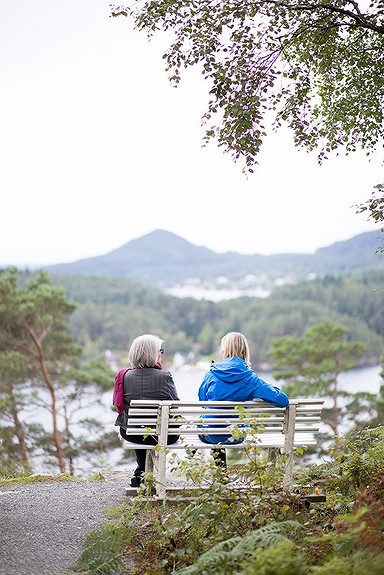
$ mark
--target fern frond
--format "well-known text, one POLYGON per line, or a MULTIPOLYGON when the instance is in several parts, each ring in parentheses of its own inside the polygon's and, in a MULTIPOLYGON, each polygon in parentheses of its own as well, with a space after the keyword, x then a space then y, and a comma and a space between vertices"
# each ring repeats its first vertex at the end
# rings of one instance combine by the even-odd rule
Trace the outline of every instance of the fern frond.
POLYGON ((82 575, 109 575, 116 572, 119 568, 119 567, 123 566, 123 562, 121 561, 120 557, 115 557, 101 564, 96 567, 88 569, 84 571, 84 569, 80 569, 82 575))
POLYGON ((205 502, 197 504, 190 504, 183 510, 182 515, 188 520, 194 522, 199 521, 202 516, 209 514, 210 510, 210 507, 207 508, 207 506, 205 502))
POLYGON ((232 553, 233 557, 237 559, 250 554, 256 549, 260 549, 261 548, 266 549, 277 544, 282 541, 287 541, 288 539, 284 533, 291 527, 297 527, 300 525, 293 521, 284 521, 286 522, 274 523, 266 525, 256 531, 251 532, 240 540, 242 541, 237 544, 232 553))
POLYGON ((240 559, 245 559, 253 555, 255 550, 261 548, 266 549, 277 544, 281 541, 290 541, 284 534, 291 528, 297 528, 301 525, 294 521, 285 521, 278 523, 271 523, 255 531, 250 532, 244 537, 235 537, 219 543, 200 557, 195 564, 174 572, 180 575, 229 575, 237 572, 240 559))
POLYGON ((80 556, 69 568, 75 572, 80 572, 84 575, 100 575, 109 574, 114 571, 123 564, 120 557, 120 553, 122 538, 122 531, 114 525, 107 525, 100 531, 93 531, 87 536, 83 544, 83 549, 80 556))

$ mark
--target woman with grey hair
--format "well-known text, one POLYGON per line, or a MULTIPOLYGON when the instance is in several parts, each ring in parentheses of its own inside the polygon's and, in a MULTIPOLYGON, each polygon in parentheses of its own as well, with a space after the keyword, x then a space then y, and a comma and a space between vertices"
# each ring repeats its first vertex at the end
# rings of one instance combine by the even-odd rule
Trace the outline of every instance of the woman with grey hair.
MULTIPOLYGON (((162 346, 163 342, 157 335, 145 334, 135 338, 130 348, 128 357, 131 367, 125 371, 123 380, 124 402, 124 411, 118 415, 115 425, 120 427, 120 434, 125 440, 136 443, 153 445, 157 445, 157 438, 152 436, 143 437, 126 434, 130 402, 134 399, 178 400, 179 399, 171 373, 162 369, 161 356, 164 351, 162 346)), ((140 486, 145 469, 146 449, 135 449, 137 463, 137 467, 131 480, 131 486, 136 487, 140 486)), ((168 444, 175 443, 178 439, 179 435, 169 435, 168 444)))

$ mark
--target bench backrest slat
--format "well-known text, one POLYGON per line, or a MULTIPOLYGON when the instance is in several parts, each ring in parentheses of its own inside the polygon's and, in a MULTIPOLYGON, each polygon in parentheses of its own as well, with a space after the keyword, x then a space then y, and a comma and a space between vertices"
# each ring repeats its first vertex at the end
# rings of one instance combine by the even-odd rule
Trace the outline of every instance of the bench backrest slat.
MULTIPOLYGON (((170 400, 166 401, 161 401, 162 404, 175 405, 179 407, 191 407, 202 406, 209 407, 212 405, 219 405, 222 407, 230 407, 237 405, 244 407, 259 407, 273 409, 286 409, 284 408, 276 407, 262 400, 246 401, 191 401, 170 400)), ((301 398, 303 399, 291 399, 289 402, 290 405, 307 405, 309 406, 316 405, 323 406, 323 400, 315 399, 301 398)), ((131 399, 131 405, 133 406, 144 405, 142 406, 154 405, 158 405, 159 401, 155 399, 131 399)))

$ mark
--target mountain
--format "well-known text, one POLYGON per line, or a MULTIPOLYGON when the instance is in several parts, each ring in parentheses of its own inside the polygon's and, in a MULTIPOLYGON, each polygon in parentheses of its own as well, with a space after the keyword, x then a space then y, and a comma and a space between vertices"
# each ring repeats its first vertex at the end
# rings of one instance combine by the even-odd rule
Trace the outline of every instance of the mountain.
POLYGON ((129 242, 107 254, 68 263, 46 266, 45 269, 52 274, 119 277, 128 278, 140 283, 163 289, 197 278, 199 282, 215 283, 219 277, 222 284, 226 281, 233 286, 246 282, 268 287, 277 282, 295 282, 308 278, 311 274, 318 275, 330 274, 343 275, 370 269, 384 269, 384 258, 382 254, 375 253, 381 240, 380 232, 376 231, 364 233, 342 242, 338 242, 330 246, 318 249, 314 254, 282 254, 266 256, 257 254, 245 255, 232 252, 219 254, 207 248, 191 244, 184 239, 170 232, 159 229, 129 242))

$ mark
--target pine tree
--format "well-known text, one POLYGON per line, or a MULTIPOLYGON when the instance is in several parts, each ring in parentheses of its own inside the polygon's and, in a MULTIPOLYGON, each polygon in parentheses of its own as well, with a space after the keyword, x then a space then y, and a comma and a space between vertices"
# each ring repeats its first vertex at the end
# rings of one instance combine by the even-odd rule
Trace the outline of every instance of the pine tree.
POLYGON ((75 344, 72 336, 68 333, 67 318, 75 309, 75 305, 67 301, 63 288, 55 287, 46 273, 40 272, 22 285, 17 270, 13 268, 0 272, 0 351, 6 359, 1 372, 2 390, 6 397, 7 409, 14 412, 14 430, 19 440, 19 448, 23 449, 23 433, 20 425, 16 423, 17 403, 13 392, 15 385, 22 388, 24 393, 28 393, 28 405, 37 405, 50 413, 52 424, 53 451, 49 444, 44 444, 48 438, 47 434, 40 438, 41 444, 46 451, 53 454, 57 461, 61 472, 66 472, 66 455, 69 459, 71 451, 69 443, 70 437, 71 414, 75 411, 80 397, 91 383, 110 384, 110 371, 107 365, 96 363, 81 367, 79 360, 82 349, 75 344))
POLYGON ((340 373, 354 368, 358 363, 359 358, 366 348, 361 342, 346 342, 347 329, 328 320, 324 319, 321 323, 314 325, 307 329, 302 337, 287 336, 273 340, 270 355, 273 361, 273 376, 279 380, 284 380, 287 384, 284 388, 290 397, 322 397, 331 399, 332 408, 323 410, 323 420, 330 426, 337 442, 342 415, 341 398, 352 398, 353 394, 340 389, 339 380, 340 373))

